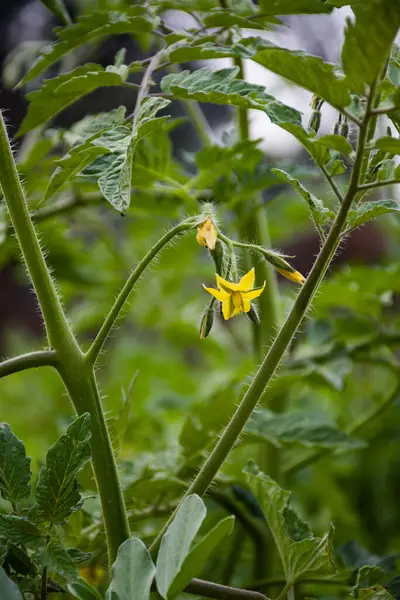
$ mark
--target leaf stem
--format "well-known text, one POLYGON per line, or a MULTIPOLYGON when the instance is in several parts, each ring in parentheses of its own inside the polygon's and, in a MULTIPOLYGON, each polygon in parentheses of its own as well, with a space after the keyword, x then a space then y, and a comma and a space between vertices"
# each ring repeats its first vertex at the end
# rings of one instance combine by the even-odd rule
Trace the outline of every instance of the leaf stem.
POLYGON ((91 364, 95 364, 96 360, 120 313, 135 285, 145 270, 160 251, 163 248, 175 237, 194 227, 193 221, 189 219, 180 223, 168 232, 150 249, 130 275, 117 297, 97 335, 90 348, 84 358, 91 364))
POLYGON ((56 352, 51 350, 40 351, 32 352, 11 358, 0 363, 0 378, 25 370, 45 366, 51 366, 56 367, 58 363, 56 352))
POLYGON ((396 179, 392 178, 394 179, 383 180, 381 181, 377 181, 361 184, 358 187, 358 191, 363 191, 375 188, 378 188, 386 186, 400 184, 400 180, 396 179))
MULTIPOLYGON (((203 496, 240 436, 248 420, 281 361, 299 326, 303 320, 314 296, 336 250, 340 236, 352 204, 357 195, 365 147, 367 142, 369 118, 369 111, 374 100, 374 89, 372 89, 367 100, 367 109, 360 130, 355 161, 347 192, 320 252, 304 285, 298 294, 291 311, 271 346, 268 352, 229 423, 197 475, 188 489, 184 497, 194 493, 203 496)), ((166 529, 174 517, 173 514, 162 531, 153 543, 152 548, 157 547, 166 529)))
POLYGON ((320 164, 318 165, 323 174, 330 185, 336 196, 341 204, 343 203, 343 195, 337 185, 333 178, 329 173, 326 168, 324 164, 320 164))

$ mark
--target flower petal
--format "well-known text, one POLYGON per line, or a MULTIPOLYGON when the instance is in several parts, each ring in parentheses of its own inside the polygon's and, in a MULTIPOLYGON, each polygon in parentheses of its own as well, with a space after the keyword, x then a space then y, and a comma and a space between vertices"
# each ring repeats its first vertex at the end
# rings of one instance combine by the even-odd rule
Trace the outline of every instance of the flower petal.
POLYGON ((227 320, 231 318, 236 315, 236 310, 232 300, 232 298, 229 294, 228 300, 227 298, 222 304, 222 311, 224 319, 227 320))
POLYGON ((285 277, 288 279, 297 283, 303 284, 306 280, 304 276, 299 272, 295 270, 293 271, 289 271, 284 269, 278 268, 277 270, 285 277))
POLYGON ((216 279, 219 289, 229 293, 229 292, 236 291, 238 287, 239 284, 237 284, 227 281, 220 276, 216 273, 216 279))
POLYGON ((218 300, 221 302, 223 302, 229 299, 231 295, 227 292, 222 290, 216 290, 215 288, 211 288, 207 287, 203 284, 204 289, 218 300))
POLYGON ((255 273, 254 266, 251 270, 240 279, 237 289, 239 291, 248 291, 253 289, 255 281, 255 273))
MULTIPOLYGON (((261 294, 265 288, 266 283, 265 281, 262 287, 254 289, 250 291, 246 292, 241 292, 241 293, 243 300, 248 300, 250 301, 256 298, 261 295, 261 294)), ((247 312, 249 311, 244 311, 247 312)))
POLYGON ((243 311, 244 313, 248 313, 250 311, 251 307, 251 303, 249 299, 244 295, 242 295, 242 303, 243 311))

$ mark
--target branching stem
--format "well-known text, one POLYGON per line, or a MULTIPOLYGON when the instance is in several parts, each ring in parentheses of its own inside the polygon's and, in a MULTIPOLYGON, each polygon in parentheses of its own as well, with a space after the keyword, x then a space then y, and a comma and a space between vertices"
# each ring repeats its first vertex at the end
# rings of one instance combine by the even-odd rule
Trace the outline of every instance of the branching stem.
POLYGON ((11 358, 0 363, 0 378, 25 370, 45 366, 50 366, 57 367, 57 355, 55 351, 49 350, 40 351, 32 352, 11 358))

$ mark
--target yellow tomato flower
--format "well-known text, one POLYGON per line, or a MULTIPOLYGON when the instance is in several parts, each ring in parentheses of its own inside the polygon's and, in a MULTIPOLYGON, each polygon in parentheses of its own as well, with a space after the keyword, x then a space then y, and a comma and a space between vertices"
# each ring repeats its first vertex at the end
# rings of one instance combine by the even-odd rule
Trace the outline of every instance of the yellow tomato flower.
POLYGON ((211 218, 207 216, 207 218, 204 222, 200 224, 197 230, 197 234, 196 238, 199 243, 204 246, 211 250, 215 249, 217 238, 217 230, 211 218))
POLYGON ((81 567, 79 570, 79 574, 81 578, 91 585, 99 585, 105 582, 105 571, 103 567, 94 565, 90 565, 85 567, 81 567))
POLYGON ((265 287, 265 281, 262 287, 254 289, 255 277, 255 272, 253 267, 247 274, 242 277, 238 283, 229 282, 225 280, 216 273, 217 284, 219 289, 209 288, 203 285, 204 289, 222 303, 222 311, 225 321, 244 312, 245 313, 249 312, 251 308, 251 301, 259 296, 263 291, 265 287))
POLYGON ((277 271, 280 273, 286 278, 294 282, 302 284, 305 282, 305 278, 300 272, 296 271, 289 271, 285 269, 277 268, 277 271))

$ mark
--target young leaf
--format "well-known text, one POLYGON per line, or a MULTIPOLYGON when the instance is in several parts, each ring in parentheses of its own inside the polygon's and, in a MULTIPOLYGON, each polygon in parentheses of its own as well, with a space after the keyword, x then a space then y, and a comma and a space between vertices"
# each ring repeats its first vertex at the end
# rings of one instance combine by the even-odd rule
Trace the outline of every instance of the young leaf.
POLYGON ((143 542, 138 538, 133 538, 124 542, 119 548, 117 558, 112 568, 112 580, 106 594, 106 600, 148 600, 150 595, 150 591, 154 576, 155 568, 151 558, 143 542))
POLYGON ((68 581, 75 581, 78 577, 78 573, 76 565, 65 548, 63 548, 60 544, 50 543, 40 554, 40 562, 42 566, 46 566, 49 572, 58 574, 68 581))
POLYGON ((312 574, 330 574, 334 571, 334 567, 331 556, 331 531, 322 538, 313 537, 308 525, 302 521, 295 511, 289 506, 291 493, 282 489, 271 478, 266 475, 253 463, 249 463, 245 470, 250 487, 262 509, 267 520, 272 536, 277 547, 284 571, 287 583, 292 584, 312 574))
POLYGON ((246 429, 246 434, 256 440, 267 440, 279 447, 280 444, 297 443, 310 448, 326 448, 348 450, 361 448, 366 445, 363 441, 351 436, 334 425, 325 421, 319 416, 310 412, 295 412, 283 414, 275 414, 267 410, 260 410, 255 412, 246 429))
POLYGON ((19 516, 0 514, 0 539, 4 539, 15 544, 21 544, 25 545, 30 544, 36 544, 41 541, 42 538, 40 530, 34 524, 19 516))
POLYGON ((162 540, 156 563, 156 580, 158 592, 166 600, 168 599, 168 592, 176 577, 180 572, 183 564, 190 551, 190 547, 206 515, 206 507, 200 497, 196 495, 190 495, 181 504, 173 521, 167 530, 162 540))
POLYGON ((22 500, 28 498, 31 492, 30 480, 31 476, 30 465, 30 458, 26 457, 25 445, 16 437, 7 423, 0 423, 0 493, 4 499, 16 504, 22 500))
POLYGON ((72 23, 71 19, 63 1, 64 0, 40 0, 51 12, 55 14, 58 19, 67 25, 72 23))
POLYGON ((253 15, 246 16, 227 10, 218 9, 211 12, 204 17, 204 24, 208 27, 235 27, 257 29, 265 30, 268 26, 268 24, 273 24, 278 25, 282 23, 281 20, 272 15, 262 14, 257 15, 257 19, 250 18, 253 15))
POLYGON ((337 108, 344 108, 350 104, 350 96, 348 88, 343 78, 338 77, 335 71, 334 65, 324 62, 321 58, 307 54, 301 51, 295 51, 270 45, 271 47, 257 52, 251 59, 262 65, 275 73, 316 94, 337 108))
POLYGON ((18 133, 19 136, 44 123, 45 123, 69 105, 95 89, 99 87, 110 86, 124 86, 126 78, 122 72, 117 72, 105 69, 100 65, 88 63, 69 72, 49 80, 45 80, 39 90, 27 94, 27 97, 30 101, 27 114, 22 123, 18 133))
POLYGON ((192 578, 200 574, 202 569, 210 555, 220 542, 227 536, 231 534, 234 523, 234 517, 230 516, 222 520, 194 547, 184 561, 179 571, 170 585, 167 594, 168 600, 173 600, 186 586, 192 578))
POLYGON ((140 6, 133 6, 124 11, 112 10, 105 10, 91 11, 86 15, 80 16, 74 24, 64 28, 56 28, 59 40, 55 43, 45 47, 26 76, 20 81, 23 86, 55 63, 67 53, 81 45, 93 40, 97 40, 102 37, 111 35, 130 34, 141 34, 147 32, 151 32, 158 22, 158 18, 151 14, 144 8, 140 6))
POLYGON ((346 138, 340 135, 334 134, 327 134, 316 139, 313 143, 322 145, 337 151, 346 156, 350 156, 353 152, 353 148, 346 138))
POLYGON ((354 229, 378 216, 385 214, 396 212, 400 212, 400 206, 398 202, 391 200, 380 200, 382 201, 367 202, 358 207, 357 210, 351 211, 350 210, 348 222, 350 229, 354 229))
POLYGON ((372 0, 369 2, 354 6, 353 10, 356 16, 355 24, 348 19, 342 51, 342 62, 346 77, 346 84, 354 91, 360 94, 364 94, 365 84, 371 85, 382 70, 390 53, 391 47, 400 26, 400 13, 398 0, 372 0))
POLYGON ((299 181, 283 170, 277 169, 271 169, 275 174, 286 182, 291 184, 294 188, 303 198, 307 203, 310 211, 317 224, 325 224, 329 220, 333 213, 323 205, 322 201, 317 198, 306 189, 299 181))
POLYGON ((381 137, 375 141, 375 147, 379 150, 395 155, 400 154, 400 139, 388 136, 386 137, 381 137))
POLYGON ((45 521, 53 525, 63 523, 72 512, 79 510, 82 505, 82 500, 78 489, 77 478, 78 473, 90 459, 90 415, 86 413, 77 418, 69 427, 67 431, 49 450, 46 459, 46 464, 41 468, 35 494, 37 502, 31 510, 33 518, 37 521, 45 521))
POLYGON ((23 600, 22 595, 16 583, 13 582, 7 575, 3 568, 0 567, 0 588, 2 596, 5 600, 23 600))
POLYGON ((78 581, 68 584, 68 590, 72 595, 80 600, 102 600, 100 594, 91 586, 87 582, 80 578, 78 581))
POLYGON ((331 8, 319 0, 260 0, 260 8, 262 13, 277 15, 294 14, 306 14, 327 13, 331 12, 331 8))
POLYGON ((99 135, 104 131, 123 124, 125 118, 126 110, 125 106, 119 106, 119 107, 110 111, 87 115, 82 119, 75 123, 68 131, 64 132, 64 138, 69 145, 72 146, 82 143, 99 135))
POLYGON ((185 71, 165 76, 160 83, 163 93, 171 94, 176 98, 190 99, 217 104, 223 104, 265 111, 272 123, 279 124, 289 122, 295 124, 301 124, 301 116, 297 110, 280 103, 272 96, 265 93, 263 86, 252 84, 235 78, 239 71, 237 67, 213 71, 206 69, 200 69, 194 72, 185 71))

